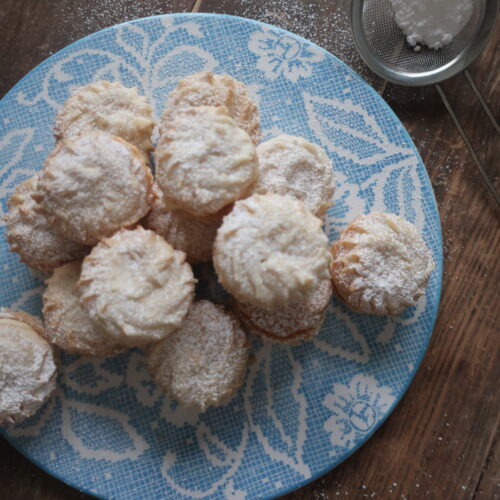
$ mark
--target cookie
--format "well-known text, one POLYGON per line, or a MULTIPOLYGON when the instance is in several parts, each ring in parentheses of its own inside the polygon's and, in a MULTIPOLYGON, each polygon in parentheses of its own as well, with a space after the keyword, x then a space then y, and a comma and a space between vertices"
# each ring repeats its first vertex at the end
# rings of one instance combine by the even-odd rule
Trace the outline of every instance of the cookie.
POLYGON ((223 108, 204 106, 190 109, 178 115, 165 126, 155 151, 156 167, 156 180, 169 207, 179 209, 198 217, 216 214, 229 204, 245 196, 257 178, 258 172, 258 162, 255 148, 248 134, 237 126, 235 122, 226 114, 223 108))
POLYGON ((149 347, 147 353, 147 364, 154 380, 168 395, 184 405, 204 411, 210 406, 220 406, 232 398, 243 382, 248 360, 248 347, 245 335, 238 322, 232 314, 226 312, 222 306, 203 300, 192 304, 184 321, 179 329, 166 339, 149 347))
POLYGON ((355 219, 341 234, 339 238, 331 247, 332 260, 330 270, 335 291, 345 303, 358 312, 380 315, 399 315, 408 307, 415 305, 419 297, 424 294, 430 274, 434 267, 432 255, 415 227, 397 215, 378 212, 374 212, 367 215, 362 215, 355 219))
POLYGON ((44 214, 40 212, 32 195, 36 193, 38 178, 34 176, 24 181, 18 185, 8 202, 8 210, 5 220, 7 228, 6 237, 11 251, 18 253, 21 261, 35 269, 43 271, 49 271, 67 262, 77 259, 81 259, 90 249, 84 245, 76 243, 58 233, 54 225, 49 222, 44 214))
POLYGON ((335 184, 331 161, 323 149, 303 138, 287 135, 281 135, 261 144, 256 148, 259 162, 259 176, 253 192, 260 194, 272 193, 290 196, 304 202, 307 209, 320 218, 324 215, 327 209, 333 205, 333 197, 335 189, 335 184))
POLYGON ((111 237, 101 241, 84 260, 78 285, 82 303, 87 310, 92 320, 99 325, 112 341, 129 347, 140 346, 163 339, 179 327, 186 314, 194 296, 194 287, 195 281, 190 265, 185 262, 185 253, 175 250, 160 236, 139 226, 133 230, 120 230, 111 237))
POLYGON ((95 357, 108 357, 124 352, 125 348, 110 340, 102 331, 100 327, 92 322, 86 309, 82 306, 77 286, 81 271, 81 262, 76 261, 64 265, 56 269, 51 277, 45 281, 47 287, 43 295, 43 313, 45 325, 43 336, 50 343, 69 353, 95 357))
POLYGON ((320 282, 319 286, 306 296, 303 301, 289 306, 271 310, 232 300, 233 308, 247 331, 263 337, 273 342, 294 345, 306 340, 309 340, 317 334, 323 323, 328 305, 332 295, 332 284, 330 279, 325 279, 320 282))
POLYGON ((229 114, 240 128, 246 131, 256 145, 261 137, 259 118, 259 113, 257 107, 250 97, 246 86, 229 75, 218 75, 208 71, 188 76, 180 81, 175 89, 168 95, 164 112, 160 122, 161 130, 165 129, 177 114, 181 113, 192 107, 206 106, 225 107, 229 114))
POLYGON ((180 210, 170 210, 167 206, 162 197, 155 201, 149 214, 143 219, 142 223, 145 228, 152 230, 161 236, 177 250, 185 252, 187 261, 192 264, 206 262, 211 260, 213 251, 213 246, 217 230, 222 222, 222 218, 218 218, 214 220, 200 219, 180 210))
POLYGON ((214 265, 221 283, 238 301, 270 309, 286 306, 304 299, 309 292, 319 285, 319 281, 328 277, 329 256, 327 246, 328 240, 321 228, 322 222, 307 210, 302 202, 286 196, 269 194, 255 196, 236 202, 232 211, 224 218, 222 226, 218 230, 214 247, 214 265))
POLYGON ((38 410, 48 399, 56 387, 56 365, 52 348, 42 337, 43 325, 38 319, 24 312, 16 312, 1 308, 0 316, 0 425, 17 423, 35 414, 38 410))
POLYGON ((81 244, 95 245, 103 238, 111 235, 121 228, 134 226, 149 211, 155 197, 152 187, 153 177, 143 157, 136 147, 117 137, 101 132, 93 132, 59 142, 55 149, 47 159, 40 176, 36 195, 33 195, 50 222, 67 238, 81 244))
POLYGON ((69 97, 56 117, 55 126, 55 138, 59 140, 94 131, 102 131, 121 138, 137 147, 140 151, 146 155, 153 149, 151 138, 154 125, 153 116, 153 109, 144 96, 139 95, 136 88, 127 88, 117 82, 99 81, 79 88, 69 97))

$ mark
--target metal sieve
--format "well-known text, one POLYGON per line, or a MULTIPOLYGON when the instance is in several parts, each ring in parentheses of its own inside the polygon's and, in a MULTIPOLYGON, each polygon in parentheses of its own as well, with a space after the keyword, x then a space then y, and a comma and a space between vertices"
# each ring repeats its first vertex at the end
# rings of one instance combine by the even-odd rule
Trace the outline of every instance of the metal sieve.
POLYGON ((499 7, 499 0, 473 0, 473 11, 470 20, 450 44, 438 50, 430 49, 422 44, 417 51, 407 43, 405 35, 395 21, 390 0, 351 0, 351 21, 354 40, 356 47, 366 64, 382 78, 391 82, 407 86, 420 86, 434 84, 469 150, 485 181, 500 206, 500 197, 488 177, 483 165, 463 129, 439 83, 463 71, 465 76, 498 134, 500 134, 500 127, 474 82, 470 74, 466 69, 483 50, 494 27, 499 7))

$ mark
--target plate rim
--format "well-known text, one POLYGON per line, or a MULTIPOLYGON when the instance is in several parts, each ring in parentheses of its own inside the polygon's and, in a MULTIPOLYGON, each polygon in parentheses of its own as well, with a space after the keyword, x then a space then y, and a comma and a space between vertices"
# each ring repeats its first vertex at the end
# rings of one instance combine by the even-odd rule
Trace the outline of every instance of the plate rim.
MULTIPOLYGON (((427 169, 415 144, 408 131, 391 107, 373 87, 347 63, 316 43, 285 29, 257 20, 223 13, 183 12, 177 12, 148 16, 129 20, 106 27, 84 36, 70 43, 43 60, 17 81, 14 85, 0 100, 0 112, 5 102, 17 89, 24 81, 43 69, 53 59, 89 38, 118 28, 129 24, 155 20, 163 18, 190 17, 206 18, 211 17, 232 19, 277 31, 297 39, 303 43, 310 44, 317 48, 328 57, 332 58, 349 71, 350 75, 362 83, 375 96, 377 102, 383 104, 385 109, 402 128, 401 133, 408 141, 414 153, 420 162, 425 172, 424 181, 428 190, 428 195, 435 213, 438 232, 437 239, 439 252, 435 270, 437 274, 436 295, 432 303, 431 311, 433 319, 430 328, 430 334, 420 353, 419 358, 415 363, 412 371, 400 392, 384 415, 377 423, 355 446, 336 458, 335 463, 328 465, 309 477, 291 486, 285 486, 278 488, 269 496, 259 495, 255 498, 271 500, 295 491, 315 481, 340 465, 363 446, 387 420, 404 397, 413 381, 427 352, 439 314, 439 307, 441 302, 443 275, 443 253, 442 226, 439 210, 430 178, 427 169)), ((15 439, 10 437, 4 428, 0 427, 0 435, 15 448, 18 452, 43 471, 79 492, 104 500, 109 498, 90 491, 87 487, 83 488, 73 482, 62 477, 59 473, 50 471, 44 464, 20 448, 15 439)))

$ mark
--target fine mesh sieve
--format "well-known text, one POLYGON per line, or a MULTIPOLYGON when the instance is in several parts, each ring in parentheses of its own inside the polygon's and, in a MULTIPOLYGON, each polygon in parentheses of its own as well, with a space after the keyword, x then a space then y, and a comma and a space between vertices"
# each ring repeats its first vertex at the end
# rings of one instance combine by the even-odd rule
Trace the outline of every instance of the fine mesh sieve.
POLYGON ((362 57, 370 68, 382 77, 395 83, 413 86, 433 84, 444 80, 465 69, 482 51, 493 28, 498 7, 498 0, 473 0, 473 11, 471 17, 466 25, 450 44, 438 50, 430 49, 423 44, 417 52, 406 41, 406 37, 395 22, 390 0, 353 0, 351 5, 352 25, 355 44, 362 57))
POLYGON ((408 44, 400 27, 396 24, 390 0, 351 0, 351 19, 354 41, 359 53, 368 66, 383 79, 406 86, 420 86, 434 84, 469 150, 496 202, 500 206, 500 197, 487 175, 483 165, 461 125, 439 83, 463 71, 468 81, 496 131, 500 134, 500 127, 468 71, 466 69, 483 50, 494 27, 500 0, 472 0, 473 10, 468 22, 451 43, 436 51, 420 44, 416 50, 408 44))

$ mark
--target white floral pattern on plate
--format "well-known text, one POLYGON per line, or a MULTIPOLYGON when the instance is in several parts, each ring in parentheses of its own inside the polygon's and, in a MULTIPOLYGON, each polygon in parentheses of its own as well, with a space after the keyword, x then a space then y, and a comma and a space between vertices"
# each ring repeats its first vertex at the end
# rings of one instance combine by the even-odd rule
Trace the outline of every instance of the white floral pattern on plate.
POLYGON ((282 75, 289 80, 296 83, 300 78, 307 78, 311 76, 313 72, 313 65, 324 59, 324 53, 315 46, 302 44, 296 37, 292 37, 282 33, 277 33, 270 30, 255 31, 251 36, 248 46, 249 50, 258 56, 257 69, 263 71, 266 77, 271 81, 275 80, 282 75))
POLYGON ((346 385, 339 383, 334 383, 332 393, 326 396, 322 404, 334 414, 324 423, 324 428, 330 435, 331 445, 349 449, 363 436, 371 432, 388 411, 395 399, 392 388, 380 385, 373 376, 357 375, 346 385))
MULTIPOLYGON (((441 254, 439 220, 426 172, 406 132, 382 100, 342 63, 307 41, 286 32, 248 20, 214 15, 175 15, 134 21, 94 34, 55 54, 17 85, 0 103, 0 210, 4 215, 7 201, 17 183, 39 171, 54 142, 51 129, 54 115, 74 88, 99 79, 118 80, 147 96, 159 117, 167 94, 185 75, 206 69, 229 74, 246 83, 259 104, 266 139, 283 132, 303 136, 323 146, 333 161, 337 179, 336 204, 328 212, 324 226, 331 242, 356 215, 376 209, 398 213, 418 225, 438 264, 425 297, 401 317, 388 319, 355 314, 334 300, 329 306, 324 326, 315 340, 296 347, 269 346, 252 337, 254 362, 250 364, 245 385, 229 404, 202 413, 184 408, 162 394, 147 371, 143 353, 137 349, 104 361, 62 354, 58 388, 52 400, 27 422, 1 432, 27 455, 69 483, 103 497, 141 500, 161 498, 263 498, 277 495, 298 486, 339 463, 379 425, 409 383, 429 340, 439 298, 441 254)), ((40 315, 43 275, 29 271, 8 249, 4 238, 0 240, 0 304, 40 315)), ((224 292, 214 279, 210 266, 201 266, 199 293, 218 301, 224 300, 224 292)))

